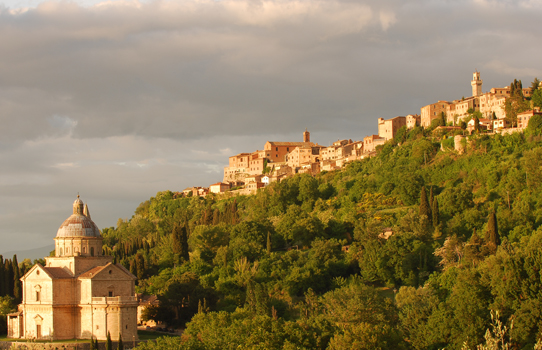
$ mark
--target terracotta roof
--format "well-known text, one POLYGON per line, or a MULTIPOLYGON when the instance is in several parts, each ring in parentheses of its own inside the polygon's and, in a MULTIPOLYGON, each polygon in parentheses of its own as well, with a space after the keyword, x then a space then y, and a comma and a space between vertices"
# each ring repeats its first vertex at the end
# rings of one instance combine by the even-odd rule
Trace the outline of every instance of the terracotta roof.
POLYGON ((43 267, 43 270, 47 273, 53 278, 57 279, 68 278, 72 278, 74 277, 63 268, 59 267, 43 267))
POLYGON ((103 266, 99 266, 87 271, 77 277, 81 278, 91 278, 93 277, 101 271, 111 264, 111 263, 106 264, 108 265, 103 266))
POLYGON ((280 142, 268 141, 271 145, 276 146, 310 146, 315 144, 311 142, 280 142))

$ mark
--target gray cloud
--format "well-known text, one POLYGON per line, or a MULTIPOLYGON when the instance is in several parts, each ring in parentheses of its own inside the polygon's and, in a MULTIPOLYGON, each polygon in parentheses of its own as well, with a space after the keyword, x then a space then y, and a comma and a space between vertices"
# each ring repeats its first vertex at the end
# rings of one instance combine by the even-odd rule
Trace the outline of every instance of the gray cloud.
POLYGON ((228 155, 262 148, 266 140, 296 140, 307 126, 314 140, 324 145, 339 138, 359 139, 376 131, 376 118, 418 113, 420 107, 440 99, 455 99, 470 95, 470 80, 473 69, 481 71, 485 89, 509 84, 515 77, 527 84, 542 73, 539 62, 538 19, 542 13, 541 1, 439 0, 396 1, 268 0, 110 1, 60 2, 27 0, 23 6, 0 0, 0 123, 0 236, 6 244, 0 251, 20 248, 32 237, 32 247, 49 244, 58 226, 68 214, 77 191, 86 200, 99 227, 115 225, 117 217, 130 217, 138 204, 163 189, 179 190, 192 185, 206 185, 219 180, 228 155))

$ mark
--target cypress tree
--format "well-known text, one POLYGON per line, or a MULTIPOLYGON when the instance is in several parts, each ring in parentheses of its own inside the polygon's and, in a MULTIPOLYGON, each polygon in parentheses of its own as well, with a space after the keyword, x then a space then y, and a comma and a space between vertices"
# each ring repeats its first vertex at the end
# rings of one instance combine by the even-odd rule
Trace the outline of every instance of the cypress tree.
POLYGON ((6 259, 5 261, 4 268, 5 273, 4 276, 4 282, 6 290, 6 294, 5 295, 13 296, 13 270, 11 260, 6 259))
POLYGON ((188 239, 188 235, 186 226, 181 227, 181 247, 180 256, 184 261, 188 262, 189 260, 189 252, 188 239))
POLYGON ((135 265, 135 259, 132 259, 130 262, 129 266, 129 270, 133 275, 137 275, 137 271, 135 265))
POLYGON ((220 212, 218 208, 216 208, 213 213, 213 220, 212 224, 214 225, 218 225, 220 222, 220 212))
POLYGON ((430 187, 429 204, 432 209, 433 207, 434 197, 433 190, 432 186, 430 187))
POLYGON ((95 344, 94 342, 94 338, 92 337, 91 336, 90 343, 90 350, 96 350, 95 344))
POLYGON ((112 343, 110 335, 110 332, 107 333, 106 344, 106 350, 113 350, 112 347, 112 343))
POLYGON ((0 255, 0 297, 5 296, 6 294, 5 289, 5 285, 4 280, 5 282, 4 274, 5 276, 4 267, 4 262, 3 257, 4 256, 0 255))
POLYGON ((20 271, 18 264, 17 257, 15 254, 13 257, 12 265, 13 267, 13 295, 15 299, 17 302, 21 301, 22 294, 21 290, 20 271))
POLYGON ((429 204, 426 192, 424 185, 421 190, 420 198, 419 215, 426 215, 427 218, 430 224, 432 223, 432 217, 431 208, 429 204))
POLYGON ((144 276, 145 271, 144 266, 144 259, 142 255, 138 253, 137 255, 136 253, 135 259, 136 271, 138 280, 142 280, 144 276))
POLYGON ((432 208, 432 215, 433 227, 436 228, 440 225, 439 210, 438 200, 436 199, 435 199, 431 202, 433 203, 432 208))
POLYGON ((180 256, 182 252, 181 233, 181 228, 179 225, 175 225, 173 229, 172 236, 172 248, 173 252, 175 255, 175 263, 180 264, 181 262, 181 258, 180 256))
POLYGON ((236 200, 235 198, 231 206, 231 221, 232 225, 238 224, 237 223, 238 218, 237 213, 237 205, 236 200))
POLYGON ((495 246, 495 248, 500 245, 501 241, 500 242, 500 237, 498 232, 497 221, 496 215, 494 209, 489 216, 488 225, 487 236, 488 242, 495 246))
POLYGON ((119 335, 118 348, 116 349, 120 350, 124 350, 124 347, 121 334, 119 332, 119 335))
POLYGON ((267 235, 267 254, 270 255, 271 253, 271 248, 272 248, 270 236, 270 232, 268 232, 267 235))

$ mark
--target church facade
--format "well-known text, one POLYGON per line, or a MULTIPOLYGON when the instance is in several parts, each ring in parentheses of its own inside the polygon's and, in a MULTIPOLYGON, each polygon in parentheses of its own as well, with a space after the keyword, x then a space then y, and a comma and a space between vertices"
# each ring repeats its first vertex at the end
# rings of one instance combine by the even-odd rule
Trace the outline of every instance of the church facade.
POLYGON ((135 283, 136 277, 121 265, 112 263, 112 257, 102 255, 102 237, 98 228, 91 219, 87 206, 78 197, 73 204, 73 213, 60 227, 55 238, 55 257, 45 257, 46 265, 35 264, 21 279, 23 287, 23 299, 16 313, 8 314, 8 337, 13 338, 58 340, 63 339, 106 339, 108 332, 113 340, 118 340, 120 335, 124 341, 137 340, 137 308, 138 304, 135 294, 135 283))

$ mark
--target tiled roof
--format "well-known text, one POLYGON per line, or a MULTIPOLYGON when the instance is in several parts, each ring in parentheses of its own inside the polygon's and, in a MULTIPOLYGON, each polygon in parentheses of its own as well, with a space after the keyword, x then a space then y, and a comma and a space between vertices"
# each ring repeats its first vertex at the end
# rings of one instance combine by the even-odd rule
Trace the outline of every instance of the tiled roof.
POLYGON ((311 142, 280 142, 268 141, 271 145, 276 146, 311 146, 315 144, 311 142))
POLYGON ((72 278, 74 277, 63 268, 59 267, 43 267, 43 270, 47 273, 53 278, 57 279, 68 278, 72 278))
POLYGON ((99 266, 87 271, 80 275, 79 274, 79 278, 91 278, 107 267, 107 266, 111 264, 109 262, 107 265, 103 266, 99 266))

